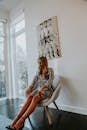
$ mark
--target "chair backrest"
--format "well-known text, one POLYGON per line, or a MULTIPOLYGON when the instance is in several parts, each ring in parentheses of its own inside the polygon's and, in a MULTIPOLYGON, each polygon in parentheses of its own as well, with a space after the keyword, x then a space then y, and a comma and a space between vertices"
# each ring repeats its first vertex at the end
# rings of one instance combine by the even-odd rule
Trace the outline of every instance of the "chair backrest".
POLYGON ((59 94, 61 87, 61 82, 59 77, 58 82, 56 85, 58 86, 56 86, 54 91, 51 97, 51 98, 44 99, 40 104, 40 106, 47 106, 57 99, 57 98, 59 95, 59 94))
POLYGON ((53 85, 55 89, 58 85, 60 80, 60 79, 59 75, 55 74, 57 75, 54 75, 53 85))
POLYGON ((61 87, 61 81, 59 79, 59 82, 53 93, 53 94, 50 100, 51 100, 51 102, 56 100, 59 95, 61 87))

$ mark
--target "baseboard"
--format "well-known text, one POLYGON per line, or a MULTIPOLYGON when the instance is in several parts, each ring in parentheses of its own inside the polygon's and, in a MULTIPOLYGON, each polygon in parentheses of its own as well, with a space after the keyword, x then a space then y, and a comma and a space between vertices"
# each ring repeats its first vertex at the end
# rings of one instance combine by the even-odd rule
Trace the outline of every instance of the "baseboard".
MULTIPOLYGON (((62 110, 75 113, 80 114, 87 115, 87 108, 78 107, 66 105, 62 105, 58 104, 58 107, 62 110)), ((53 105, 50 105, 50 107, 55 108, 53 105)))

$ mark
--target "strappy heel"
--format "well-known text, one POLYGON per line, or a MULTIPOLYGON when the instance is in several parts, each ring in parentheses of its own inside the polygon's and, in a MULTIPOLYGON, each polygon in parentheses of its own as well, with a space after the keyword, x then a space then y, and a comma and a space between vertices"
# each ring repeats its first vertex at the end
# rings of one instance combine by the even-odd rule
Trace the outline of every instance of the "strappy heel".
POLYGON ((10 130, 16 130, 16 128, 15 127, 11 127, 9 124, 8 126, 4 127, 10 130))
POLYGON ((11 123, 11 124, 6 126, 5 128, 9 129, 10 130, 17 130, 14 128, 14 124, 16 124, 17 120, 20 119, 21 116, 19 115, 17 115, 15 120, 12 121, 15 123, 11 123))

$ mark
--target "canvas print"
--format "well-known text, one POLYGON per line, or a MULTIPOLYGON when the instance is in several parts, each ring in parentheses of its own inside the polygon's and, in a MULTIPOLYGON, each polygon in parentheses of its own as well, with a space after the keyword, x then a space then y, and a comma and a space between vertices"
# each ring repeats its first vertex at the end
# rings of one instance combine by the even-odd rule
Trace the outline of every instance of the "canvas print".
POLYGON ((52 17, 39 24, 37 28, 38 34, 38 40, 39 52, 39 56, 46 56, 48 60, 49 59, 61 57, 61 52, 60 43, 58 29, 58 25, 57 16, 53 17, 52 17))

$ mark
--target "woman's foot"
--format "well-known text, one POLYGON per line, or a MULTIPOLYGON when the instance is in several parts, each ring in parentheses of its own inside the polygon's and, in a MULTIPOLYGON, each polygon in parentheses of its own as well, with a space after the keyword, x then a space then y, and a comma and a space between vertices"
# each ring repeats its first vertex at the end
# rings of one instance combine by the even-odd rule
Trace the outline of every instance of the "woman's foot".
POLYGON ((9 126, 4 127, 10 130, 16 130, 14 126, 13 128, 11 125, 7 125, 9 126))
POLYGON ((21 117, 14 126, 15 130, 22 130, 23 126, 24 128, 24 123, 25 119, 22 117, 21 117))
POLYGON ((20 116, 18 114, 11 123, 11 124, 6 126, 5 128, 12 130, 15 130, 14 126, 20 118, 20 116))

